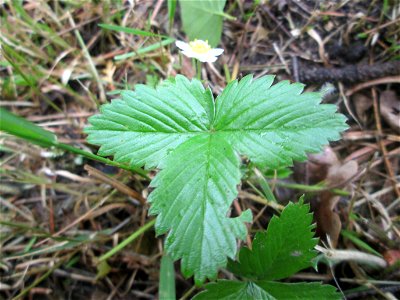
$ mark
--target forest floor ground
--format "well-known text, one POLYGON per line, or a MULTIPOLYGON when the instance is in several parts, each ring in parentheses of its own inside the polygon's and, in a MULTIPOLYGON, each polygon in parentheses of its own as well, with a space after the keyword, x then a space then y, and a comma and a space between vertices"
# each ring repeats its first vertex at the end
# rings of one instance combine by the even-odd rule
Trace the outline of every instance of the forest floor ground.
MULTIPOLYGON (((399 182, 400 134, 400 6, 398 1, 300 1, 290 0, 252 1, 228 0, 224 11, 234 18, 225 19, 220 47, 225 50, 216 63, 204 65, 203 79, 217 96, 230 80, 252 73, 256 77, 274 73, 278 80, 288 79, 306 84, 306 90, 329 90, 323 102, 335 104, 348 119, 349 130, 344 132, 340 141, 334 142, 319 155, 310 155, 307 161, 285 170, 248 170, 242 182, 236 208, 253 210, 254 219, 249 236, 266 227, 275 210, 262 192, 262 184, 268 182, 281 206, 296 200, 303 194, 312 207, 323 246, 347 251, 332 268, 321 265, 318 273, 309 269, 288 280, 316 280, 339 286, 348 299, 391 299, 400 293, 398 260, 400 255, 400 186, 399 182), (386 267, 363 261, 362 254, 371 254, 386 261, 386 267), (330 243, 324 239, 327 233, 332 237, 330 243), (347 250, 355 250, 361 257, 347 250)), ((98 258, 149 221, 148 205, 140 202, 149 195, 149 180, 139 175, 54 148, 42 148, 2 132, 0 136, 1 215, 0 222, 0 299, 9 299, 21 295, 28 299, 157 299, 163 237, 156 238, 152 228, 107 261, 111 269, 98 270, 98 258)), ((143 83, 155 86, 162 80, 179 73, 191 77, 196 76, 191 61, 181 55, 173 43, 127 59, 115 59, 118 55, 142 49, 159 41, 157 37, 148 37, 101 29, 98 24, 115 24, 171 36, 180 40, 187 40, 182 30, 178 4, 173 27, 169 27, 167 1, 40 1, 0 1, 1 43, 0 70, 1 106, 56 134, 61 142, 96 153, 97 148, 87 143, 83 131, 88 117, 98 112, 98 106, 116 97, 109 92, 143 83)), ((193 288, 193 280, 183 278, 176 261, 176 281, 177 297, 191 298, 201 288, 193 288)), ((223 270, 218 277, 225 278, 230 275, 223 270)))

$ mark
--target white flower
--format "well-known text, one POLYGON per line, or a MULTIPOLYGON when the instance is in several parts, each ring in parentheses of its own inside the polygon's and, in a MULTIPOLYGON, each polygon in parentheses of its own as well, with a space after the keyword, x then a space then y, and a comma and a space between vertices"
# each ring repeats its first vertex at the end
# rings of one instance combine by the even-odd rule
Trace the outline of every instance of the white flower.
POLYGON ((184 55, 188 57, 197 59, 202 62, 215 62, 218 56, 222 54, 224 50, 220 48, 211 48, 207 41, 195 39, 194 41, 187 43, 180 41, 176 41, 176 46, 181 50, 184 55))

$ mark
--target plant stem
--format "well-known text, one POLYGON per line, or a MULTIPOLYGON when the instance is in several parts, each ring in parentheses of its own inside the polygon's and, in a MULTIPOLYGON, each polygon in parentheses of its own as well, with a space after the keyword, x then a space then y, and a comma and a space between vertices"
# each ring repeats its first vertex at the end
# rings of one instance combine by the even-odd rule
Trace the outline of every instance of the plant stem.
POLYGON ((285 188, 294 189, 300 190, 308 192, 318 192, 322 191, 329 190, 338 195, 346 196, 350 195, 350 193, 344 190, 336 188, 330 188, 324 185, 319 184, 310 186, 308 185, 299 184, 295 184, 280 182, 275 182, 276 186, 285 187, 285 188))
POLYGON ((118 167, 125 170, 137 173, 138 174, 147 179, 149 179, 149 178, 146 171, 145 171, 140 168, 134 168, 124 164, 116 162, 106 158, 99 156, 87 151, 83 150, 80 149, 70 145, 56 142, 54 142, 53 145, 54 146, 61 149, 80 155, 93 160, 99 161, 112 166, 118 167))
POLYGON ((100 262, 109 258, 114 255, 125 247, 132 242, 142 234, 152 227, 155 224, 156 220, 155 218, 144 225, 132 234, 130 236, 115 247, 99 258, 99 262, 100 262))
POLYGON ((191 287, 179 300, 186 300, 196 289, 196 285, 195 285, 191 287))

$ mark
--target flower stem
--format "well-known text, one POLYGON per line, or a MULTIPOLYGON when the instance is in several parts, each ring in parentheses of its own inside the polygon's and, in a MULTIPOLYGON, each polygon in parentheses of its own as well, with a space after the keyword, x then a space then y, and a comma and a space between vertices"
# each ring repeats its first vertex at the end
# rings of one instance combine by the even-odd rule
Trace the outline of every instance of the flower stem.
POLYGON ((196 59, 196 63, 197 79, 200 80, 201 80, 201 61, 196 59))

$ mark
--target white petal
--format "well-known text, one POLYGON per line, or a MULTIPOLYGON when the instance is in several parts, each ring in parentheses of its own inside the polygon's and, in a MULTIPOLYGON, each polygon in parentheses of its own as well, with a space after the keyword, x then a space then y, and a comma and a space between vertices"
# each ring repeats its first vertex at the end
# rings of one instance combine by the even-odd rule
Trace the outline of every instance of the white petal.
POLYGON ((197 58, 198 55, 190 49, 188 49, 183 51, 182 50, 182 54, 190 58, 197 58))
POLYGON ((213 48, 215 49, 211 49, 209 52, 210 54, 214 56, 218 56, 222 54, 224 51, 224 49, 220 48, 213 48))
POLYGON ((217 59, 218 58, 212 55, 210 55, 210 52, 200 55, 197 56, 199 57, 195 57, 202 62, 215 62, 217 59))
POLYGON ((213 56, 211 57, 210 57, 205 61, 211 63, 212 63, 216 61, 217 59, 217 57, 213 56))
POLYGON ((177 40, 175 43, 177 47, 183 51, 186 51, 190 49, 190 48, 189 44, 182 41, 177 40))

